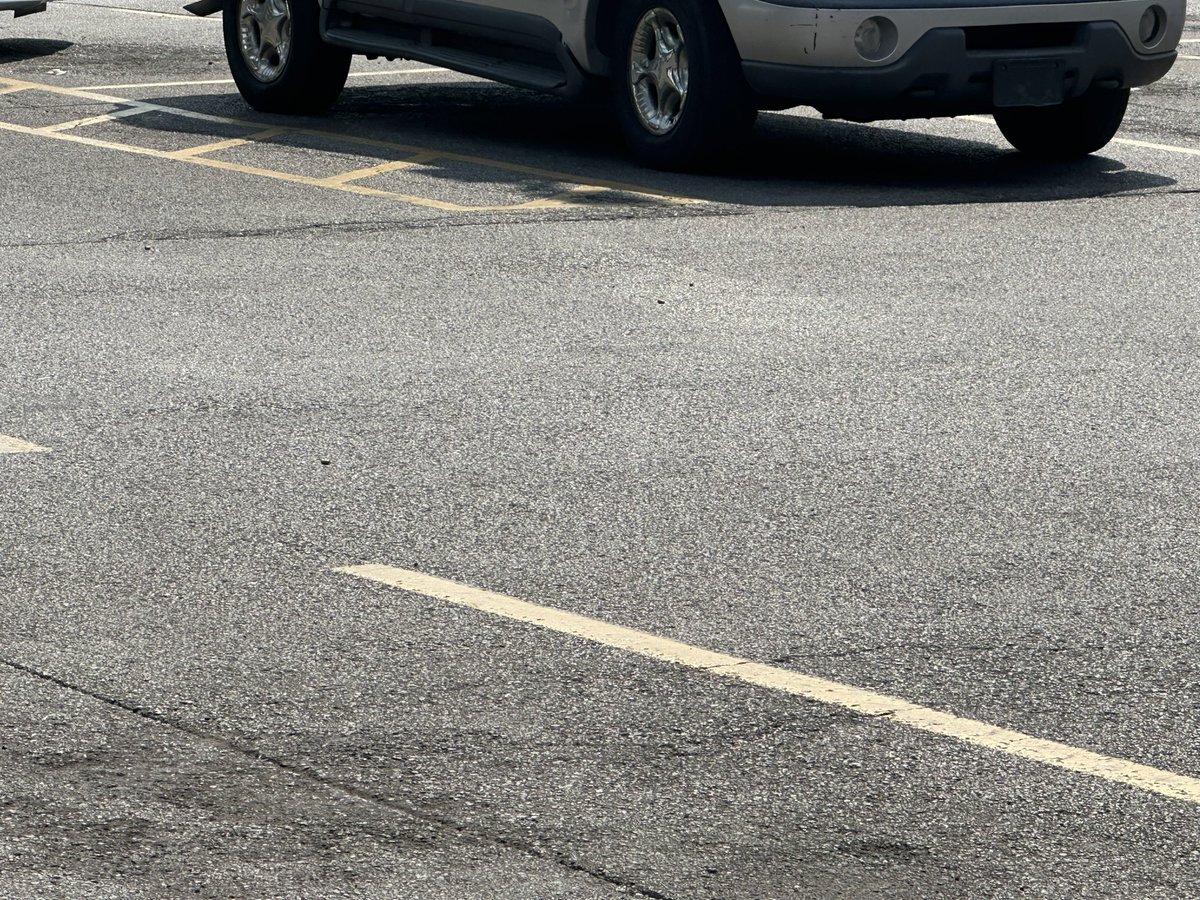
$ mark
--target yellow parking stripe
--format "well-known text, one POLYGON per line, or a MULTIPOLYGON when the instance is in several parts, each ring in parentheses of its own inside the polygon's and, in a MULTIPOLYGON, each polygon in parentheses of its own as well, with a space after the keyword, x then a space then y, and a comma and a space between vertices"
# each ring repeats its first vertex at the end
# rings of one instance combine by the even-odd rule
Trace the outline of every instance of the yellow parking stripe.
POLYGON ((329 177, 321 180, 322 184, 328 186, 339 186, 348 184, 352 182, 432 162, 438 159, 438 154, 431 152, 418 154, 408 159, 394 161, 355 170, 329 177))
POLYGON ((138 106, 131 108, 61 123, 36 129, 40 133, 48 135, 90 126, 150 112, 151 110, 138 106))
POLYGON ((1200 804, 1200 779, 1087 750, 925 707, 896 697, 714 651, 604 621, 529 602, 414 571, 383 565, 354 565, 334 571, 585 640, 664 662, 838 707, 1018 758, 1132 787, 1177 800, 1200 804))
MULTIPOLYGON (((571 190, 553 197, 512 204, 472 206, 366 187, 350 181, 340 181, 338 176, 322 179, 210 159, 197 152, 214 152, 209 145, 182 151, 167 151, 91 138, 74 132, 79 126, 78 122, 38 129, 11 123, 0 122, 1 129, 153 157, 389 200, 451 212, 483 212, 540 210, 573 206, 579 191, 571 190), (64 130, 70 124, 75 128, 64 130)), ((307 128, 279 126, 279 132, 404 153, 409 160, 420 157, 455 161, 511 173, 517 173, 552 182, 560 182, 593 189, 620 192, 671 205, 703 204, 702 200, 680 196, 640 186, 602 179, 595 179, 498 160, 307 128)), ((133 100, 90 90, 0 78, 0 84, 92 101, 129 105, 139 112, 157 112, 203 122, 260 130, 265 123, 202 113, 147 101, 133 100)))
POLYGON ((241 146, 275 137, 287 131, 285 127, 273 127, 254 133, 243 138, 230 139, 170 152, 168 156, 173 159, 184 160, 241 146))
POLYGON ((10 436, 0 434, 0 454, 20 454, 27 453, 50 452, 48 448, 10 436))

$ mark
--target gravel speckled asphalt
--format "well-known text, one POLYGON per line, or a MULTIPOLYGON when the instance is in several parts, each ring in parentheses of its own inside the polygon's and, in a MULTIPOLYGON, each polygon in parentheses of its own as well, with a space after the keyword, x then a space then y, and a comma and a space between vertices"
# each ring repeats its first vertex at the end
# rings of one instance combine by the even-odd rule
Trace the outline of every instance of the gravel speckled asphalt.
MULTIPOLYGON (((394 144, 452 154, 370 184, 462 207, 556 196, 571 179, 610 186, 565 209, 473 212, 399 201, 0 129, 0 432, 51 451, 0 455, 0 895, 58 897, 725 898, 1200 897, 1200 813, 1195 806, 355 580, 331 571, 359 561, 403 566, 1178 773, 1200 777, 1199 534, 1200 156, 1116 144, 1077 166, 1039 166, 1016 157, 986 122, 826 123, 802 114, 764 114, 744 161, 707 178, 646 172, 629 165, 602 114, 447 73, 394 74, 412 64, 364 63, 332 115, 299 123, 333 136, 243 147, 219 159, 317 178, 400 158, 394 144), (630 192, 640 188, 706 202, 673 206, 630 192)), ((298 123, 250 114, 228 83, 166 85, 227 78, 215 23, 62 1, 40 16, 0 21, 0 78, 97 92, 181 110, 284 126, 298 123)), ((1200 151, 1200 62, 1182 61, 1164 82, 1137 93, 1122 137, 1200 151)), ((168 152, 243 132, 165 112, 76 130, 98 139, 168 152)), ((113 104, 66 93, 0 94, 0 122, 36 127, 111 111, 113 104)), ((130 0, 144 11, 175 12, 167 0, 130 0)), ((1195 4, 1185 37, 1200 40, 1195 4)))

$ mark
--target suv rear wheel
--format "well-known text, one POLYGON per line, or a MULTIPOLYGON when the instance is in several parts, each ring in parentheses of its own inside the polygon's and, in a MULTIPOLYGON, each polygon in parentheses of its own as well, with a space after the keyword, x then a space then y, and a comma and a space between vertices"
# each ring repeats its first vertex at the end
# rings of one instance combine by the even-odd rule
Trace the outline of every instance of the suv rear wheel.
POLYGON ((307 114, 324 112, 334 103, 344 86, 351 61, 350 51, 327 44, 319 36, 319 0, 227 0, 223 12, 223 28, 226 53, 235 82, 244 99, 254 108, 265 112, 307 114))
POLYGON ((1122 122, 1130 94, 1129 89, 1104 89, 1092 88, 1081 96, 1070 100, 1060 106, 1000 109, 995 111, 994 118, 1003 135, 1016 149, 1038 158, 1064 160, 1083 157, 1101 149, 1114 137, 1122 122))
POLYGON ((711 162, 727 152, 750 131, 756 115, 728 27, 714 0, 625 0, 616 17, 617 68, 613 80, 618 118, 627 144, 639 162, 660 168, 685 169, 711 162))

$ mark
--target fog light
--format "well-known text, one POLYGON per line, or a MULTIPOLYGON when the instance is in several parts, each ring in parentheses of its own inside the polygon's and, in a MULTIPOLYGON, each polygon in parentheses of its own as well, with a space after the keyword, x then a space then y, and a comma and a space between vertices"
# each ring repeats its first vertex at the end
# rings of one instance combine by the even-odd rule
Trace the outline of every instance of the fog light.
POLYGON ((1152 47, 1160 41, 1165 31, 1166 15, 1162 7, 1155 5, 1151 5, 1146 9, 1141 18, 1139 26, 1139 40, 1147 48, 1152 47))
POLYGON ((858 27, 854 36, 854 45, 860 56, 867 60, 874 61, 883 60, 893 52, 897 43, 897 31, 895 26, 888 18, 877 16, 864 20, 858 27))

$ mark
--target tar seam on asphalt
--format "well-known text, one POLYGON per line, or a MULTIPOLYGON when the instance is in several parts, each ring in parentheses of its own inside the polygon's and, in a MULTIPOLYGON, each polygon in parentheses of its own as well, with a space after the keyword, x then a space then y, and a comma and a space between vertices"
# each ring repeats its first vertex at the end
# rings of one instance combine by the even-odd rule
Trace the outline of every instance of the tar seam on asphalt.
POLYGON ((490 216, 471 214, 410 220, 316 223, 278 228, 211 230, 153 233, 118 233, 91 238, 57 241, 36 241, 0 244, 0 250, 8 250, 97 245, 129 242, 158 243, 212 240, 245 239, 288 236, 309 233, 333 233, 368 234, 448 228, 493 227, 507 225, 527 227, 540 225, 585 224, 636 220, 735 217, 749 214, 748 210, 736 207, 712 208, 665 209, 648 205, 644 209, 608 212, 597 209, 593 215, 556 215, 551 211, 543 217, 535 218, 528 215, 490 216))
POLYGON ((402 801, 385 797, 322 775, 311 769, 239 744, 229 739, 171 719, 150 709, 133 705, 16 661, 0 658, 0 664, 24 674, 132 714, 155 723, 304 779, 325 788, 405 815, 428 824, 440 827, 449 837, 460 840, 470 837, 481 843, 491 844, 505 850, 518 852, 655 900, 675 900, 669 896, 637 882, 590 867, 552 849, 545 850, 522 839, 495 834, 460 823, 449 817, 430 813, 402 801))

